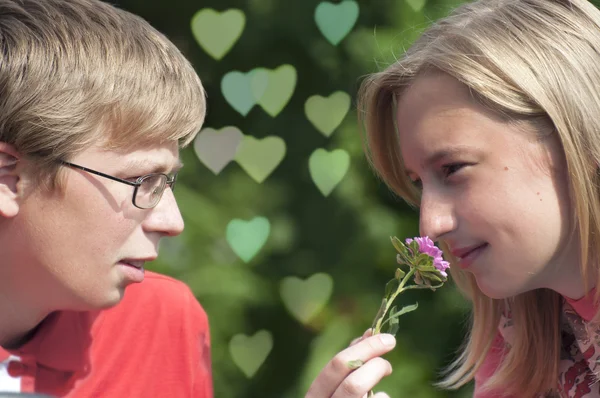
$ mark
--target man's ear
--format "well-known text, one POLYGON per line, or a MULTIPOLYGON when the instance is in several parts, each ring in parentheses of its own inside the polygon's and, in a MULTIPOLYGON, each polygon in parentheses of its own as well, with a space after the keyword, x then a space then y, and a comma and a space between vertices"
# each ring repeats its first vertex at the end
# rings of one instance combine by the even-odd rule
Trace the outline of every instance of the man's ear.
POLYGON ((20 156, 14 147, 6 143, 0 142, 0 216, 8 218, 16 216, 19 210, 19 200, 18 183, 20 179, 18 164, 20 156))

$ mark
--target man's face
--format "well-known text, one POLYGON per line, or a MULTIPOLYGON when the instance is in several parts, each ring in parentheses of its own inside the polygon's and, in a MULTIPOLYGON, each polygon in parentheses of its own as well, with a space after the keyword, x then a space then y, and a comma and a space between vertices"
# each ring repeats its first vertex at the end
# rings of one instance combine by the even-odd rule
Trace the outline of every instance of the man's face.
MULTIPOLYGON (((8 266, 14 291, 5 293, 35 308, 51 311, 58 309, 86 310, 113 306, 121 300, 126 286, 143 280, 143 270, 138 266, 157 257, 159 240, 165 236, 175 236, 182 232, 184 225, 172 191, 167 187, 158 205, 151 209, 139 209, 131 203, 134 187, 74 168, 65 167, 64 190, 60 193, 49 193, 37 188, 22 200, 17 216, 3 220, 4 228, 0 228, 0 246, 2 250, 3 266, 8 266)), ((107 150, 97 146, 88 149, 68 161, 82 166, 133 182, 137 177, 154 172, 171 173, 177 169, 179 161, 177 144, 149 146, 125 153, 107 150)))

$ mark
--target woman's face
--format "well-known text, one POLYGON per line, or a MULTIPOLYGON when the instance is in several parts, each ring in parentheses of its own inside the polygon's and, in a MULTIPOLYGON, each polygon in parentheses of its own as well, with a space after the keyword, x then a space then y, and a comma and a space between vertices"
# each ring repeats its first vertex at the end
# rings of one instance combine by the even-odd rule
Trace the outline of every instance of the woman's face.
POLYGON ((535 133, 500 120, 473 99, 466 87, 450 76, 437 74, 420 76, 398 101, 397 120, 401 153, 409 178, 422 188, 420 207, 420 234, 448 244, 454 256, 460 258, 457 265, 474 275, 481 291, 492 298, 506 298, 532 289, 548 287, 570 297, 584 295, 579 268, 579 243, 568 238, 573 223, 567 185, 567 176, 564 155, 560 145, 551 138, 540 140, 535 133))

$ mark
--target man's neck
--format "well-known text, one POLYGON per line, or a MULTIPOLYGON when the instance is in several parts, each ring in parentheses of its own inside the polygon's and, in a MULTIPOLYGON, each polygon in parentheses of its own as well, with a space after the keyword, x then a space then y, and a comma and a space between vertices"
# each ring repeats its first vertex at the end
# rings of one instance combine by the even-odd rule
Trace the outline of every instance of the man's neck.
POLYGON ((39 323, 32 329, 23 334, 21 333, 16 336, 12 338, 9 338, 5 341, 0 339, 0 346, 6 349, 16 349, 24 345, 32 339, 35 335, 43 322, 43 320, 39 323))
POLYGON ((19 307, 15 300, 11 300, 0 291, 0 347, 7 349, 12 349, 20 347, 29 341, 35 334, 40 324, 47 316, 48 312, 36 312, 26 308, 19 307))

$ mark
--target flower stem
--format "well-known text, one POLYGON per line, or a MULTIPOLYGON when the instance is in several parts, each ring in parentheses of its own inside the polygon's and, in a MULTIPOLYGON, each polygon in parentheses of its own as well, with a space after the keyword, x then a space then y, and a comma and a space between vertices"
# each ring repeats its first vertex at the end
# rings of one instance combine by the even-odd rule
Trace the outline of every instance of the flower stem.
MULTIPOLYGON (((408 288, 404 288, 409 279, 413 276, 416 271, 416 267, 411 267, 410 271, 403 278, 395 292, 391 295, 389 300, 387 302, 383 313, 379 319, 378 319, 373 331, 372 335, 379 334, 386 314, 397 296, 404 290, 408 288)), ((374 398, 374 391, 370 390, 368 394, 368 398, 374 398)))
POLYGON ((380 333, 382 325, 383 320, 385 316, 395 299, 405 288, 404 287, 408 281, 414 274, 416 271, 416 267, 411 267, 410 271, 407 273, 400 283, 396 291, 390 297, 386 304, 385 309, 383 313, 377 322, 373 332, 373 335, 380 333))

